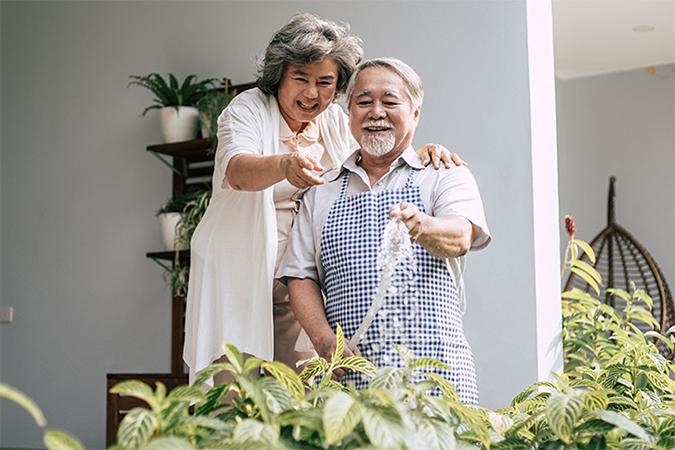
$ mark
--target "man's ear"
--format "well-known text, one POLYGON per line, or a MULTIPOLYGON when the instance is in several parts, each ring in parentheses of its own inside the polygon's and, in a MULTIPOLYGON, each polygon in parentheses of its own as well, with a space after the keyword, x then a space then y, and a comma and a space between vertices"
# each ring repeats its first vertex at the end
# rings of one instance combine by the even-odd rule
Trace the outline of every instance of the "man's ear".
POLYGON ((418 106, 414 111, 413 113, 414 119, 416 123, 419 123, 419 121, 421 113, 421 106, 418 106))

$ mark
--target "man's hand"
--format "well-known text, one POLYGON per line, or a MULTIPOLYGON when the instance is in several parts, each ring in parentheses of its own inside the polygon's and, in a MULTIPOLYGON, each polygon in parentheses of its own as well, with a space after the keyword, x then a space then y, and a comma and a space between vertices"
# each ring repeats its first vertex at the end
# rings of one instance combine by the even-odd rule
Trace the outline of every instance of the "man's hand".
MULTIPOLYGON (((318 355, 330 362, 334 353, 336 348, 337 338, 334 333, 330 332, 318 339, 314 344, 315 349, 318 355)), ((349 347, 345 346, 343 358, 350 356, 361 356, 361 352, 357 348, 351 349, 349 347)), ((332 373, 336 378, 340 378, 348 372, 344 369, 337 369, 332 373)))
POLYGON ((413 242, 418 240, 421 235, 426 231, 428 221, 430 217, 426 214, 422 212, 413 204, 405 202, 402 202, 391 207, 389 214, 390 219, 395 220, 400 220, 408 229, 413 242))
POLYGON ((293 186, 302 189, 315 185, 324 184, 325 180, 311 173, 311 171, 323 172, 324 168, 315 159, 308 155, 303 155, 298 152, 292 152, 285 155, 282 163, 285 177, 293 186))
POLYGON ((452 163, 456 166, 469 165, 461 159, 457 153, 451 152, 443 146, 439 144, 427 144, 417 150, 416 151, 425 167, 431 163, 435 169, 439 169, 441 160, 445 167, 449 169, 452 163))

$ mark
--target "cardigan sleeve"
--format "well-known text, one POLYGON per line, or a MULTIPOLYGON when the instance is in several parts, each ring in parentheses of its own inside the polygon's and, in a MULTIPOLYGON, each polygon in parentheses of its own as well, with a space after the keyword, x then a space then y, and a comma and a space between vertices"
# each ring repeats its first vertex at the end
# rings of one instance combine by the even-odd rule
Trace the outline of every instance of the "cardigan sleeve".
POLYGON ((243 92, 233 100, 218 118, 218 126, 217 135, 218 143, 215 157, 214 180, 214 189, 230 189, 226 176, 227 168, 232 158, 241 154, 261 155, 263 146, 263 134, 264 122, 261 110, 264 105, 259 104, 260 100, 253 96, 243 92))

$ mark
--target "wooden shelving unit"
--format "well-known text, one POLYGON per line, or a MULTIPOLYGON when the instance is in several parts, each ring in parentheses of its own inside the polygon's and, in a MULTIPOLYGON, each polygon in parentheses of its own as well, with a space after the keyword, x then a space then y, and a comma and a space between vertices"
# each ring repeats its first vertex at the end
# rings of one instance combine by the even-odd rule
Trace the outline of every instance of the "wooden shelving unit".
MULTIPOLYGON (((185 309, 185 298, 172 295, 171 334, 171 372, 167 374, 107 374, 107 410, 106 441, 108 446, 113 445, 116 439, 116 431, 122 419, 130 409, 144 404, 134 399, 123 398, 115 394, 109 394, 110 389, 118 382, 131 379, 141 380, 154 388, 155 382, 163 382, 169 389, 188 382, 182 358, 184 339, 185 309)), ((170 168, 172 173, 172 196, 175 197, 198 190, 211 189, 211 179, 213 172, 213 156, 210 152, 213 144, 212 139, 201 138, 187 141, 146 146, 146 150, 170 168)), ((146 252, 146 257, 159 263, 167 269, 172 268, 176 260, 176 252, 169 251, 146 252)), ((255 87, 255 82, 230 86, 230 92, 240 92, 255 87)), ((180 250, 178 254, 178 261, 182 264, 189 264, 190 250, 180 250)))

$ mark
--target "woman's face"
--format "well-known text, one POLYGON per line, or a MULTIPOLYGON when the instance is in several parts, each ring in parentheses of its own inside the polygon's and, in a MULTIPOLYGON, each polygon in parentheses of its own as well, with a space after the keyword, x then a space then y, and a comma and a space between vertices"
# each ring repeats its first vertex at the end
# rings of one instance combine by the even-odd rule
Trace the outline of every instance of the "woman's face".
POLYGON ((277 95, 280 110, 290 129, 295 132, 301 131, 306 123, 314 119, 330 105, 334 98, 338 79, 338 66, 332 58, 327 58, 311 64, 301 66, 287 65, 282 76, 277 95))

